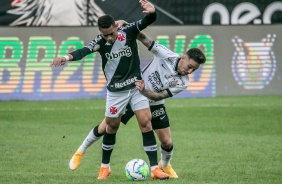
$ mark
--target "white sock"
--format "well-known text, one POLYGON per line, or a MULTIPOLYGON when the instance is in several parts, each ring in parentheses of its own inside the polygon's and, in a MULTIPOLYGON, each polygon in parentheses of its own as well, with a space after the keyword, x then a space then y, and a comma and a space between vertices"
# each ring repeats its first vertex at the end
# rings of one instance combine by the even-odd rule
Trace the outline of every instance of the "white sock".
POLYGON ((78 149, 78 151, 83 152, 81 153, 85 153, 87 150, 87 148, 91 146, 95 141, 99 140, 102 136, 98 137, 94 135, 94 131, 93 133, 94 127, 89 133, 81 145, 78 149))
POLYGON ((101 163, 101 167, 107 167, 105 168, 110 167, 110 164, 105 164, 101 163))
POLYGON ((152 166, 150 167, 151 171, 152 171, 159 166, 157 166, 156 164, 156 166, 152 166))
POLYGON ((161 156, 162 166, 165 167, 169 166, 170 165, 170 161, 172 158, 173 153, 173 149, 169 152, 166 151, 161 148, 160 147, 161 156))

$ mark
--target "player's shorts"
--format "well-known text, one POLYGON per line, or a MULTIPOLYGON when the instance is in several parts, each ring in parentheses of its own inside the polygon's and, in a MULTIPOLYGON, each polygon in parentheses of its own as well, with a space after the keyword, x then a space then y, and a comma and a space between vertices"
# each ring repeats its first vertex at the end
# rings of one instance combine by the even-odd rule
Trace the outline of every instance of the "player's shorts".
POLYGON ((132 108, 133 112, 134 111, 142 109, 149 108, 149 104, 148 99, 144 96, 135 88, 132 88, 134 89, 117 92, 110 92, 108 89, 107 92, 106 109, 105 116, 108 117, 112 118, 116 118, 120 115, 125 113, 126 107, 129 103, 132 108))
MULTIPOLYGON (((165 128, 170 127, 168 115, 167 116, 166 110, 164 104, 162 104, 158 105, 150 106, 151 114, 152 114, 152 118, 151 123, 152 121, 152 127, 154 130, 157 129, 161 129, 165 128)), ((127 123, 131 118, 134 114, 133 110, 132 110, 130 105, 127 105, 125 114, 122 116, 121 121, 123 123, 126 125, 127 123)))

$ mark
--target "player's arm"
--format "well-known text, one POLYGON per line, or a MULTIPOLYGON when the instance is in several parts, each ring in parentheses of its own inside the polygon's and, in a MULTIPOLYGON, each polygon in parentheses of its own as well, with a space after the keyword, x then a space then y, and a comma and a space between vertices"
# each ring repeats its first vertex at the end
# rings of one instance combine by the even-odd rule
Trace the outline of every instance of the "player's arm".
POLYGON ((154 41, 148 37, 145 33, 141 32, 139 32, 138 36, 137 34, 137 39, 141 42, 148 48, 150 48, 152 45, 154 41))
POLYGON ((156 11, 154 5, 146 0, 139 0, 139 2, 143 10, 143 14, 144 13, 147 15, 139 22, 138 23, 138 27, 139 31, 143 30, 144 29, 149 25, 156 21, 157 17, 156 11))
POLYGON ((145 96, 151 100, 158 101, 163 99, 168 98, 170 97, 168 92, 167 91, 167 90, 162 91, 158 93, 156 92, 144 89, 141 93, 141 94, 145 96))
POLYGON ((139 32, 138 36, 137 34, 137 39, 145 45, 148 49, 150 51, 157 57, 160 58, 166 58, 179 57, 179 55, 178 54, 173 52, 164 46, 159 44, 150 38, 143 32, 139 32))
POLYGON ((145 84, 143 80, 139 80, 135 82, 136 87, 140 92, 143 95, 152 100, 157 101, 167 98, 171 97, 172 95, 169 90, 165 90, 160 92, 156 92, 149 90, 145 89, 145 84))
POLYGON ((122 25, 121 28, 123 30, 129 30, 128 33, 133 34, 135 38, 137 34, 151 24, 156 21, 157 17, 157 14, 154 5, 146 0, 139 0, 139 2, 143 11, 146 15, 141 19, 137 21, 130 23, 126 26, 123 27, 123 24, 120 25, 122 25))
POLYGON ((84 48, 78 49, 69 53, 62 57, 58 57, 53 60, 52 65, 53 66, 57 67, 58 66, 64 65, 67 61, 73 61, 80 60, 87 55, 93 53, 88 49, 90 48, 85 47, 84 48))
POLYGON ((98 50, 101 47, 97 47, 96 44, 99 46, 97 43, 97 39, 92 41, 91 41, 88 45, 80 49, 78 49, 69 53, 62 57, 58 57, 54 59, 51 65, 51 66, 55 66, 55 67, 63 65, 68 61, 75 61, 80 60, 85 57, 85 56, 90 54, 98 50))

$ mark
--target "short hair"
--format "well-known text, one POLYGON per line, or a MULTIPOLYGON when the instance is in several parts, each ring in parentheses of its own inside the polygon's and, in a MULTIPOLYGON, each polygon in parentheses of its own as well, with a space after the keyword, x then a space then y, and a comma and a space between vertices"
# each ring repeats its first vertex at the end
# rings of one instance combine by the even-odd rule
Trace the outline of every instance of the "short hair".
POLYGON ((110 28, 111 26, 115 26, 115 22, 114 18, 110 15, 106 14, 107 15, 104 15, 98 18, 98 27, 101 28, 110 28))
POLYGON ((195 61, 199 64, 204 64, 206 60, 206 58, 204 54, 200 49, 196 48, 193 48, 189 49, 186 53, 186 54, 189 58, 194 60, 195 61))

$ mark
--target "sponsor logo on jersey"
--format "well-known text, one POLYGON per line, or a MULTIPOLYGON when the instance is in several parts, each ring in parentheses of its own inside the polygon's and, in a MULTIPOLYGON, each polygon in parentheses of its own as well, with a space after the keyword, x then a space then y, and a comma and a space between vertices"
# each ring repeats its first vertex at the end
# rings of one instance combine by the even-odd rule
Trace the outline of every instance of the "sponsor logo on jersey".
POLYGON ((133 77, 133 78, 128 79, 123 82, 119 83, 115 83, 114 86, 115 84, 115 88, 119 89, 129 85, 133 83, 138 80, 137 77, 133 77))
POLYGON ((107 58, 108 59, 115 59, 119 58, 123 56, 130 57, 132 54, 131 48, 130 47, 126 45, 126 46, 118 50, 120 51, 116 52, 105 53, 105 55, 107 58))
POLYGON ((152 112, 152 117, 155 118, 161 116, 165 114, 165 112, 164 108, 159 108, 161 109, 158 109, 152 112))
POLYGON ((160 88, 163 88, 164 86, 161 81, 160 74, 159 75, 158 71, 156 71, 154 72, 149 75, 148 76, 148 80, 151 84, 154 89, 158 92, 162 91, 160 90, 158 86, 160 86, 160 88))

